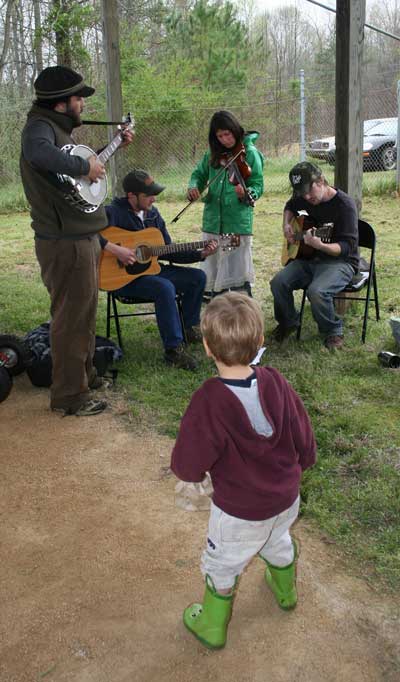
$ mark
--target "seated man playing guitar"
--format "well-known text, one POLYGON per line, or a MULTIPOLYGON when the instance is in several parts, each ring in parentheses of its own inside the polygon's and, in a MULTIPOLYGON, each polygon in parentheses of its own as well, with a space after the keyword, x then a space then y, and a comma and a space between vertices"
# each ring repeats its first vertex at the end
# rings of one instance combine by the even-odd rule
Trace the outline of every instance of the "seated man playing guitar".
POLYGON ((291 169, 289 177, 293 190, 293 197, 286 203, 283 214, 283 227, 284 237, 290 247, 298 239, 293 226, 294 219, 301 212, 308 214, 307 222, 311 220, 316 229, 308 229, 301 236, 307 247, 312 247, 309 254, 302 254, 300 250, 272 280, 270 284, 274 299, 274 312, 278 325, 273 334, 274 339, 280 342, 298 328, 299 315, 295 308, 293 294, 294 290, 307 288, 307 296, 310 301, 312 313, 325 346, 330 350, 342 348, 343 342, 343 332, 342 319, 335 314, 333 297, 351 281, 359 266, 358 245, 358 221, 356 205, 352 198, 342 191, 328 185, 320 169, 310 162, 301 162, 291 169), (331 222, 329 243, 317 235, 328 227, 318 227, 331 222))
MULTIPOLYGON (((131 281, 115 291, 119 296, 136 297, 154 301, 157 322, 164 347, 166 363, 182 369, 194 370, 197 366, 197 360, 185 351, 184 339, 175 299, 177 293, 182 294, 182 305, 187 343, 200 342, 201 338, 199 327, 200 311, 206 278, 201 269, 175 266, 171 263, 190 263, 203 260, 216 251, 219 242, 212 240, 200 250, 192 249, 184 253, 173 252, 168 255, 169 264, 162 265, 158 274, 146 274, 145 269, 141 276, 132 275, 131 281)), ((106 209, 109 225, 136 232, 150 227, 158 229, 161 233, 160 243, 171 244, 171 239, 164 221, 159 212, 153 205, 156 196, 163 191, 164 187, 155 182, 145 170, 135 169, 124 177, 123 186, 127 196, 115 199, 106 209)), ((107 240, 107 233, 114 228, 108 228, 101 237, 101 244, 103 249, 117 258, 120 263, 126 266, 133 266, 138 260, 138 255, 134 249, 107 240)), ((100 286, 104 288, 101 283, 101 265, 100 270, 100 286)))

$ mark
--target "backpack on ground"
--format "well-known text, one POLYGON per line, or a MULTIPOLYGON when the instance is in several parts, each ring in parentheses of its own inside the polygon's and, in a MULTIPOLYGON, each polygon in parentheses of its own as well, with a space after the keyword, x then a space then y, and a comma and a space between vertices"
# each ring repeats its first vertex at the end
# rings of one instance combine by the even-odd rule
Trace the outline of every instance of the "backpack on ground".
MULTIPOLYGON (((30 365, 26 370, 33 385, 39 387, 50 387, 52 380, 52 364, 50 344, 50 322, 45 322, 27 334, 23 341, 29 346, 32 356, 32 360, 30 365)), ((116 378, 117 373, 117 369, 111 369, 111 365, 122 358, 122 351, 120 347, 111 340, 101 336, 96 336, 96 347, 93 362, 99 376, 104 376, 110 370, 114 383, 116 378)))

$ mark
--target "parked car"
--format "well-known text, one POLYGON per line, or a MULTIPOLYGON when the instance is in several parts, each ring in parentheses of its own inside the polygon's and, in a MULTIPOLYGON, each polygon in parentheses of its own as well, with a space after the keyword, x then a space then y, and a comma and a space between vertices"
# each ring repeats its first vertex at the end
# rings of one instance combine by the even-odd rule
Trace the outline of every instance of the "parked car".
MULTIPOLYGON (((396 166, 397 130, 397 118, 384 118, 380 119, 371 119, 364 122, 363 155, 363 164, 364 170, 394 170, 396 166)), ((318 159, 325 160, 333 166, 335 162, 335 137, 326 137, 318 140, 314 140, 310 142, 307 148, 307 155, 318 159)))

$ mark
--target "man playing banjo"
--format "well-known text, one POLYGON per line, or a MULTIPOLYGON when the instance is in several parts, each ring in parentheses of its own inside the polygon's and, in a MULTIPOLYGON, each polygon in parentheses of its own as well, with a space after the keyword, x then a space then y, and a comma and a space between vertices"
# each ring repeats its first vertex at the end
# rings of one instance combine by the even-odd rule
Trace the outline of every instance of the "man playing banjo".
MULTIPOLYGON (((94 93, 94 89, 85 84, 81 75, 66 66, 53 66, 43 70, 34 82, 36 98, 28 114, 26 124, 22 133, 22 149, 20 163, 21 175, 25 193, 31 208, 32 227, 34 231, 36 256, 40 265, 42 279, 49 292, 51 301, 51 346, 53 367, 50 406, 54 410, 79 416, 88 416, 102 412, 107 405, 105 401, 90 399, 89 389, 100 388, 101 382, 92 363, 95 345, 95 328, 98 293, 98 264, 100 249, 98 234, 108 223, 103 206, 94 207, 89 213, 66 199, 66 193, 56 176, 65 175, 74 178, 84 177, 94 183, 105 176, 104 164, 94 155, 88 159, 61 151, 64 146, 74 144, 71 134, 80 124, 85 99, 94 93)), ((121 132, 124 145, 131 143, 134 135, 128 130, 121 132)))

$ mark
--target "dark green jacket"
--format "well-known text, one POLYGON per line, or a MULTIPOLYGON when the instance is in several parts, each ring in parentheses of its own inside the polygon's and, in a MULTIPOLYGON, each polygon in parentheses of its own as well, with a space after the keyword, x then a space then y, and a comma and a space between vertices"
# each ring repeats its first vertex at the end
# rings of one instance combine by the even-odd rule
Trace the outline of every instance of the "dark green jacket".
MULTIPOLYGON (((54 239, 62 238, 77 239, 97 233, 107 225, 107 219, 103 206, 93 213, 87 214, 82 212, 66 201, 64 193, 53 184, 56 179, 55 172, 51 173, 46 166, 45 160, 32 163, 25 158, 24 149, 27 145, 35 123, 40 121, 50 125, 54 133, 54 144, 58 149, 67 144, 74 143, 71 134, 74 124, 73 120, 64 114, 42 108, 34 105, 28 114, 27 121, 22 133, 22 148, 20 160, 20 166, 22 182, 27 199, 31 207, 32 228, 38 236, 54 239)), ((57 172, 65 173, 64 160, 64 153, 60 150, 60 166, 57 172)), ((87 168, 87 163, 77 157, 77 168, 87 168)))
MULTIPOLYGON (((231 233, 247 235, 252 234, 253 208, 240 201, 236 195, 235 188, 229 181, 227 173, 222 173, 221 177, 211 184, 203 201, 205 205, 203 215, 203 231, 216 234, 231 233)), ((245 135, 243 142, 246 150, 246 161, 252 170, 251 175, 246 181, 246 185, 257 200, 264 192, 263 171, 264 158, 262 154, 256 149, 254 142, 259 138, 259 133, 253 132, 245 135)), ((189 188, 198 188, 201 192, 210 181, 220 172, 220 168, 215 168, 210 165, 210 154, 208 150, 191 175, 189 188)))

